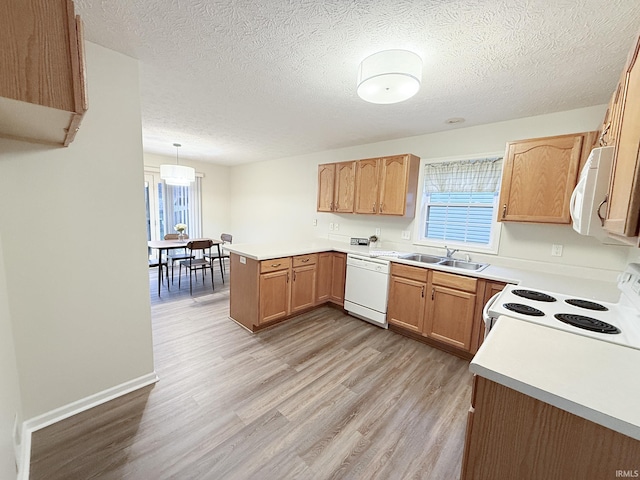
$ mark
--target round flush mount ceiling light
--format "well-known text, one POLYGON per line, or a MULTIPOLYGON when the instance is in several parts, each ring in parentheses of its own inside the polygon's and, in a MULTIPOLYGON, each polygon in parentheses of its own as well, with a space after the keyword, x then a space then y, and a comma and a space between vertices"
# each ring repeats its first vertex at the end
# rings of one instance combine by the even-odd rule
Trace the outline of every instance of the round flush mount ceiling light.
POLYGON ((378 104, 391 104, 404 101, 412 97, 419 91, 422 72, 422 60, 418 55, 410 51, 394 49, 382 51, 365 58, 360 65, 358 73, 357 92, 360 98, 368 102, 378 104))

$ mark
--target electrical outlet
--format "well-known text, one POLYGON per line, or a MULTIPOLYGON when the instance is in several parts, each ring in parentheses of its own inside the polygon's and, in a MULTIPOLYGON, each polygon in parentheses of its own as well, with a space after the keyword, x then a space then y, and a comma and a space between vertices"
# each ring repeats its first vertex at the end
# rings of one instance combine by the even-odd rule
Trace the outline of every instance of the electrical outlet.
POLYGON ((339 229, 339 225, 340 224, 336 223, 334 225, 334 230, 338 231, 339 229))
POLYGON ((329 230, 334 230, 334 224, 335 223, 331 222, 329 224, 329 230))
POLYGON ((405 240, 410 240, 411 237, 410 232, 411 231, 402 231, 401 236, 402 239, 405 240))
POLYGON ((313 226, 317 226, 317 219, 313 219, 312 224, 313 226))
POLYGON ((563 250, 563 245, 555 244, 552 245, 551 255, 559 257, 562 256, 563 250))
POLYGON ((380 228, 376 228, 375 230, 375 234, 376 236, 380 236, 380 228))

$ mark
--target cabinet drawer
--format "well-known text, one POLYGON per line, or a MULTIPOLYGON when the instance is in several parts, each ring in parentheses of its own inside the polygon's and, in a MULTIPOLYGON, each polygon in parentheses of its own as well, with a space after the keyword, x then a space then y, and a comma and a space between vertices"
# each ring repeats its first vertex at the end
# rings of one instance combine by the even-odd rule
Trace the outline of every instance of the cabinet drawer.
POLYGON ((424 268, 416 267, 400 264, 393 262, 391 265, 391 273, 392 275, 410 279, 423 282, 427 282, 429 270, 424 268))
POLYGON ((437 271, 433 271, 432 283, 438 285, 466 291, 474 293, 476 292, 477 280, 476 278, 461 276, 437 271))
POLYGON ((260 273, 264 273, 282 270, 289 269, 291 266, 291 257, 286 257, 282 258, 279 258, 261 261, 260 264, 260 273))
POLYGON ((307 255, 302 255, 293 257, 293 267, 316 264, 317 263, 318 255, 316 254, 311 254, 307 255))

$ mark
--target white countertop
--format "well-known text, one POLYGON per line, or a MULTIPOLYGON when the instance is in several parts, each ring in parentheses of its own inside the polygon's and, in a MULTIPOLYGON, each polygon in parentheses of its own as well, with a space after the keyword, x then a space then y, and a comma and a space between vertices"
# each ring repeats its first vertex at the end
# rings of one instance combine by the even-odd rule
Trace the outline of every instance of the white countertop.
POLYGON ((610 343, 506 317, 501 317, 471 362, 470 370, 478 375, 628 436, 640 440, 640 350, 618 346, 610 343))
MULTIPOLYGON (((396 258, 383 257, 395 262, 468 276, 521 285, 531 288, 578 296, 588 299, 595 299, 608 302, 616 302, 620 296, 615 282, 588 279, 577 276, 492 265, 478 272, 396 258)), ((225 250, 259 261, 282 257, 309 254, 332 250, 347 253, 357 253, 368 255, 370 251, 369 247, 353 246, 347 243, 321 239, 315 239, 311 241, 301 241, 258 244, 235 244, 225 245, 225 250)))

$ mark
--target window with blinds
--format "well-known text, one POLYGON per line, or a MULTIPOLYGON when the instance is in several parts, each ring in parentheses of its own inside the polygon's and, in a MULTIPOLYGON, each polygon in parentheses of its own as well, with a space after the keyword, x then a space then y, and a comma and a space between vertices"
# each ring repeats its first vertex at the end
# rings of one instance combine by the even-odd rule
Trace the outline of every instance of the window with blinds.
POLYGON ((501 157, 426 164, 425 168, 422 205, 422 228, 419 236, 421 241, 485 248, 492 246, 495 226, 494 212, 497 205, 502 166, 501 157))

